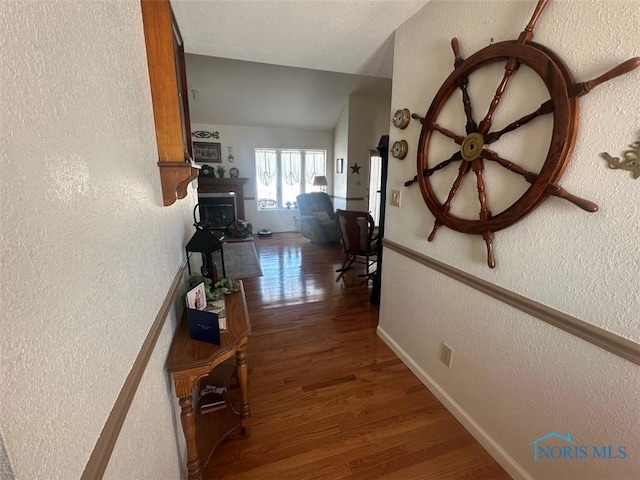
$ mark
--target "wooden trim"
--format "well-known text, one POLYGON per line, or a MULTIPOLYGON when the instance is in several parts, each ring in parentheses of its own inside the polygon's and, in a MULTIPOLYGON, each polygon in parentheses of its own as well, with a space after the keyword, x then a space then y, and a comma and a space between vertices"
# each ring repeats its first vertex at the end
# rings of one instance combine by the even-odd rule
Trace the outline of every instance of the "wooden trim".
POLYGON ((492 297, 559 328, 636 364, 640 365, 640 345, 621 336, 542 304, 533 300, 476 277, 385 238, 383 242, 384 247, 388 248, 406 257, 452 278, 492 297))
POLYGON ((191 137, 188 131, 190 124, 183 42, 169 0, 140 0, 148 69, 159 161, 160 165, 160 176, 164 206, 168 206, 187 196, 189 184, 198 177, 198 170, 191 159, 193 151, 191 137))
POLYGON ((178 270, 160 309, 138 354, 111 411, 82 474, 81 480, 97 480, 102 478, 103 476, 134 397, 155 347, 156 343, 174 303, 179 288, 183 283, 187 260, 185 260, 178 270))
POLYGON ((333 197, 331 198, 338 199, 348 201, 356 201, 365 200, 365 197, 346 197, 330 195, 333 197))

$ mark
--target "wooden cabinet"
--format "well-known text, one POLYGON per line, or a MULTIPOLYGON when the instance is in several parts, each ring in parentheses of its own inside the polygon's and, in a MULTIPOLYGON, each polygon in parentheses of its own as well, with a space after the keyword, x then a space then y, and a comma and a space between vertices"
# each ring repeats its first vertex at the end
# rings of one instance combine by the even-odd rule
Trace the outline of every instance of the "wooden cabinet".
POLYGON ((227 314, 227 331, 220 334, 221 345, 208 344, 190 338, 186 316, 182 321, 174 337, 167 363, 167 368, 173 378, 175 389, 181 408, 181 420, 187 448, 187 459, 188 479, 193 480, 202 480, 202 468, 207 462, 218 443, 229 434, 239 429, 243 435, 249 435, 247 423, 250 414, 247 385, 247 372, 246 349, 251 330, 244 291, 241 287, 241 291, 224 297, 227 314), (206 414, 202 411, 198 403, 198 393, 204 383, 227 385, 230 396, 226 406, 206 414), (234 391, 231 387, 229 380, 233 375, 237 377, 238 390, 234 391), (238 397, 234 402, 233 393, 238 397))
POLYGON ((192 149, 183 41, 168 0, 141 0, 142 13, 155 123, 156 137, 158 148, 160 173, 164 206, 168 206, 187 195, 187 187, 197 177, 199 167, 192 161, 192 149))

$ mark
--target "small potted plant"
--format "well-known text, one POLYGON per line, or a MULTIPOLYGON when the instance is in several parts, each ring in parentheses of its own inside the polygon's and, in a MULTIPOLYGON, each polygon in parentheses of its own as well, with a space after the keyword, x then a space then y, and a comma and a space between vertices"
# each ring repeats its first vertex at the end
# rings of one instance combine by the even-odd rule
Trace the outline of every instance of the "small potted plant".
POLYGON ((217 167, 216 171, 218 175, 219 178, 223 178, 225 174, 226 170, 222 165, 221 165, 217 167))
POLYGON ((194 287, 200 283, 204 282, 205 296, 208 301, 212 301, 222 299, 225 295, 239 291, 239 282, 224 277, 214 284, 211 279, 200 274, 191 274, 187 280, 187 282, 191 288, 194 287))

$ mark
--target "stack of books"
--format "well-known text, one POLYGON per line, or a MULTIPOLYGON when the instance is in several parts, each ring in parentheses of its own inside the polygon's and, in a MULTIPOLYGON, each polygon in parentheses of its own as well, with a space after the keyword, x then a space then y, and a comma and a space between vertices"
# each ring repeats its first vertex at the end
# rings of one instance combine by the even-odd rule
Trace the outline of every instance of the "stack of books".
POLYGON ((226 312, 225 303, 224 299, 221 300, 209 301, 206 306, 205 311, 214 313, 218 315, 219 331, 223 332, 227 330, 226 312))
POLYGON ((227 387, 220 387, 213 385, 208 385, 201 389, 199 396, 199 407, 201 413, 207 413, 221 409, 226 407, 227 387))

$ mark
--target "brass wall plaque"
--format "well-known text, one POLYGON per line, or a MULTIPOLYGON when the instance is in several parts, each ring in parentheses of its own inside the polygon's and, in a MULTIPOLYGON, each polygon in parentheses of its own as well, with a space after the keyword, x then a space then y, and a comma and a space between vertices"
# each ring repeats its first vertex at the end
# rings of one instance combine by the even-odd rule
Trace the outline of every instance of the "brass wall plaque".
POLYGON ((613 157, 607 153, 602 153, 601 156, 607 161, 610 168, 613 169, 618 169, 630 171, 634 179, 638 179, 640 176, 640 139, 629 146, 632 148, 622 153, 623 161, 616 157, 613 157))

